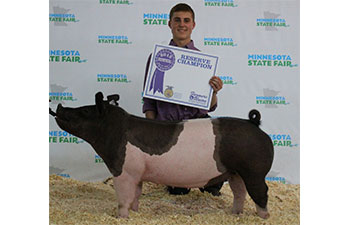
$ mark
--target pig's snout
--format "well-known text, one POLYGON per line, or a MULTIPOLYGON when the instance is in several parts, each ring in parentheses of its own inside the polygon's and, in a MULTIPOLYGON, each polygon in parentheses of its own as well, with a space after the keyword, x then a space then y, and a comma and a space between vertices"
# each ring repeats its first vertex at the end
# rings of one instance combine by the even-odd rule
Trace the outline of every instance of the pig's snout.
POLYGON ((49 114, 53 116, 54 117, 58 116, 57 115, 57 112, 60 111, 58 110, 62 108, 61 102, 60 104, 58 104, 56 111, 55 113, 49 106, 49 114))
POLYGON ((54 117, 56 117, 56 113, 54 111, 53 112, 51 108, 49 108, 49 114, 53 116, 54 117))
POLYGON ((62 108, 62 107, 61 103, 60 103, 57 108, 55 113, 49 106, 49 114, 53 116, 54 117, 58 116, 57 115, 57 113, 56 112, 60 109, 58 108, 62 108))
POLYGON ((63 120, 67 122, 69 121, 69 119, 66 114, 68 113, 65 112, 65 108, 62 106, 61 102, 60 104, 58 104, 56 111, 56 118, 61 119, 59 120, 63 120))

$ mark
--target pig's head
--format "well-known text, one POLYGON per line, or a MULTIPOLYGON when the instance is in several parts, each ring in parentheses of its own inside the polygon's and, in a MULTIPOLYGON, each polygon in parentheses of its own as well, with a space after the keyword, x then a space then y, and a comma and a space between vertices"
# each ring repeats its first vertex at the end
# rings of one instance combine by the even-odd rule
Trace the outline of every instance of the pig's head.
POLYGON ((63 107, 60 103, 57 107, 55 118, 57 123, 60 128, 74 135, 83 139, 89 143, 93 145, 97 143, 101 137, 105 132, 107 123, 113 123, 113 119, 115 120, 122 119, 117 117, 119 117, 123 114, 123 110, 117 106, 109 104, 112 99, 116 105, 120 95, 113 95, 113 100, 109 95, 107 101, 103 101, 103 94, 100 92, 95 95, 95 105, 86 106, 74 108, 63 107))

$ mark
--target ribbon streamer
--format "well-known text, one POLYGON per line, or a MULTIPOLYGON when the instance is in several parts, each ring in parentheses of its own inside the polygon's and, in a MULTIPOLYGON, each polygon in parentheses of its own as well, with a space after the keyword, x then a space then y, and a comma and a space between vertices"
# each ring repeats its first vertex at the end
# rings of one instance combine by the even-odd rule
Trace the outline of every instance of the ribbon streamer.
POLYGON ((166 73, 162 71, 157 68, 156 69, 154 73, 152 78, 150 87, 149 91, 151 91, 153 87, 153 94, 157 92, 157 91, 163 94, 163 89, 164 77, 164 73, 166 73))

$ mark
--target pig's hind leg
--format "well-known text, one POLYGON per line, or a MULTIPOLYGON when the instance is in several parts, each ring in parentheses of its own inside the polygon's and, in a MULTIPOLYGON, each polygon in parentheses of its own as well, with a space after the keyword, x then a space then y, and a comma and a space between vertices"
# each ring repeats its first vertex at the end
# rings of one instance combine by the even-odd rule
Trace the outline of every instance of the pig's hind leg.
POLYGON ((262 218, 266 219, 270 216, 268 212, 267 206, 268 198, 267 191, 268 193, 268 187, 265 182, 265 176, 264 176, 260 173, 250 173, 244 172, 239 174, 241 175, 241 176, 244 181, 248 193, 253 200, 255 202, 258 216, 262 218))
POLYGON ((239 174, 236 173, 231 176, 230 176, 228 180, 229 184, 234 196, 233 205, 233 211, 231 211, 235 214, 238 214, 243 213, 243 209, 244 203, 246 196, 247 191, 243 180, 242 179, 239 174))

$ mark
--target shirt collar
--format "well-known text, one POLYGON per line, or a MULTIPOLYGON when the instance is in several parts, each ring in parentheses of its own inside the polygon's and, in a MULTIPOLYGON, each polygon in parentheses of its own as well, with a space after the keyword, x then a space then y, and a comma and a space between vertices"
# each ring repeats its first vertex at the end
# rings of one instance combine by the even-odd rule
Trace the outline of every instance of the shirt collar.
MULTIPOLYGON (((189 43, 184 46, 185 48, 190 49, 195 49, 194 45, 194 41, 192 39, 189 43)), ((173 46, 177 46, 177 45, 173 40, 172 38, 169 44, 169 45, 173 46)))

